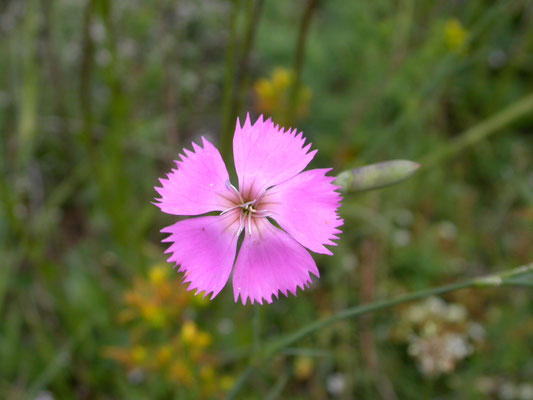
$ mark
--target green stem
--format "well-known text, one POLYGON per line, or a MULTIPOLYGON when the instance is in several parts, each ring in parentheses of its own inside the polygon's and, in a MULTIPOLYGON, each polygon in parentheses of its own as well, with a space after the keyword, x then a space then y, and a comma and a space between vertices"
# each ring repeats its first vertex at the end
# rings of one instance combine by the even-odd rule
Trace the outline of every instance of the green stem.
POLYGON ((424 168, 432 167, 437 165, 442 161, 457 154, 458 153, 497 132, 511 123, 523 116, 533 112, 533 93, 517 101, 491 117, 467 130, 456 139, 452 141, 441 150, 431 154, 421 161, 424 168))
POLYGON ((474 288, 497 287, 505 285, 512 285, 517 282, 511 278, 533 273, 533 263, 501 273, 473 279, 436 288, 426 289, 403 295, 390 299, 384 300, 347 309, 327 318, 316 321, 276 341, 270 345, 266 346, 262 358, 264 360, 268 359, 284 348, 294 343, 304 337, 316 331, 342 320, 359 316, 368 313, 391 307, 399 304, 431 296, 440 295, 466 288, 474 288))
POLYGON ((314 12, 318 4, 318 0, 309 0, 301 21, 296 48, 296 54, 293 67, 294 79, 292 86, 289 93, 289 105, 287 109, 286 123, 290 125, 292 122, 295 115, 298 95, 301 83, 301 75, 304 59, 306 40, 309 26, 314 12))
POLYGON ((360 316, 365 314, 382 310, 404 303, 432 296, 440 295, 468 288, 479 288, 513 286, 523 286, 524 281, 518 281, 512 278, 530 274, 533 274, 533 261, 532 263, 501 273, 476 278, 452 284, 434 288, 421 290, 396 297, 391 299, 383 300, 368 304, 353 307, 342 311, 329 317, 311 323, 298 330, 268 344, 264 346, 264 350, 255 357, 238 380, 236 385, 230 393, 232 397, 227 397, 230 399, 234 398, 255 369, 265 364, 274 356, 285 348, 291 345, 310 334, 343 320, 360 316))
POLYGON ((251 363, 243 372, 239 377, 232 389, 228 394, 226 397, 226 400, 230 400, 235 399, 237 395, 240 391, 248 379, 252 374, 254 371, 254 367, 251 363))
POLYGON ((368 304, 358 306, 344 310, 327 318, 316 321, 292 333, 285 336, 266 347, 261 358, 263 360, 267 360, 285 348, 314 332, 322 329, 339 321, 360 316, 369 313, 392 307, 399 304, 412 301, 431 296, 440 295, 458 290, 475 286, 476 279, 463 282, 457 283, 436 288, 426 289, 400 296, 391 299, 383 300, 368 304))
POLYGON ((92 102, 91 89, 92 77, 93 73, 94 45, 90 35, 91 24, 93 22, 96 5, 96 0, 89 0, 84 11, 82 34, 82 52, 80 70, 79 92, 81 113, 83 121, 81 139, 93 162, 94 160, 95 145, 93 135, 93 124, 94 120, 92 102))
MULTIPOLYGON (((24 226, 16 214, 15 210, 16 204, 16 196, 10 185, 7 173, 7 171, 3 171, 0 165, 0 203, 3 207, 4 218, 7 225, 7 231, 13 234, 13 239, 19 234, 24 233, 24 226)), ((7 244, 7 240, 3 241, 2 242, 7 244)))
POLYGON ((289 375, 288 371, 283 371, 268 394, 265 396, 265 400, 274 400, 279 398, 283 391, 289 380, 289 375))
POLYGON ((261 322, 260 318, 261 308, 259 307, 254 307, 253 314, 253 323, 252 321, 253 334, 252 345, 250 353, 250 362, 248 366, 245 370, 241 375, 232 389, 226 398, 227 400, 234 399, 237 394, 245 383, 250 375, 254 372, 255 367, 254 366, 253 361, 258 353, 260 344, 260 336, 261 322))
POLYGON ((533 281, 531 280, 530 280, 529 280, 509 279, 511 280, 505 280, 502 284, 502 286, 515 286, 522 287, 533 288, 533 281))
POLYGON ((254 309, 253 322, 253 335, 252 350, 252 354, 257 354, 259 348, 260 342, 261 319, 260 312, 261 314, 261 308, 259 307, 255 307, 254 309))
POLYGON ((242 47, 242 51, 238 63, 236 80, 233 96, 231 116, 235 119, 239 112, 244 95, 249 82, 249 61, 251 52, 258 27, 261 13, 264 4, 264 0, 255 0, 248 3, 247 18, 247 24, 242 47))
POLYGON ((233 0, 233 8, 230 20, 230 35, 226 52, 225 67, 225 73, 222 97, 222 126, 219 147, 222 156, 228 166, 233 165, 230 161, 232 153, 232 127, 235 122, 232 113, 232 101, 235 88, 235 82, 237 35, 237 17, 239 13, 239 0, 233 0))

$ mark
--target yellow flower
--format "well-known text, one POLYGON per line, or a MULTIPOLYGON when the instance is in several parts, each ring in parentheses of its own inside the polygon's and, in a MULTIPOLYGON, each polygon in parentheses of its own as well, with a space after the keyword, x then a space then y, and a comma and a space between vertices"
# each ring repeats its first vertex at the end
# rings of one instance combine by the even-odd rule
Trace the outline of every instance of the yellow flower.
POLYGON ((132 359, 135 364, 142 364, 147 358, 147 351, 145 347, 143 346, 137 346, 132 349, 132 359))
POLYGON ((143 304, 141 307, 141 313, 143 317, 155 327, 161 327, 165 324, 166 320, 166 316, 163 308, 156 304, 143 304))
POLYGON ((149 272, 149 279, 152 284, 157 285, 158 285, 166 281, 167 278, 169 273, 169 268, 165 265, 157 265, 153 267, 152 267, 149 272))
POLYGON ((199 296, 194 296, 193 295, 192 300, 195 306, 202 307, 206 306, 210 303, 209 299, 209 296, 197 295, 199 296))
POLYGON ((274 71, 272 75, 272 81, 275 88, 281 90, 285 89, 294 81, 293 72, 281 67, 277 67, 274 71))
POLYGON ((200 375, 203 380, 206 381, 211 381, 213 380, 215 376, 215 372, 212 366, 206 365, 204 365, 201 369, 200 371, 200 375))
POLYGON ((293 368, 294 370, 295 377, 300 380, 304 380, 308 379, 311 375, 313 371, 314 367, 314 363, 312 357, 300 356, 295 359, 293 368))
MULTIPOLYGON (((272 72, 270 79, 262 78, 256 81, 254 85, 256 104, 256 111, 267 114, 279 122, 283 122, 290 102, 291 91, 295 80, 294 72, 286 68, 278 67, 272 72)), ((311 89, 307 86, 300 85, 296 98, 295 111, 296 116, 302 116, 306 114, 308 109, 308 104, 312 95, 311 89)))
POLYGON ((123 364, 123 365, 127 365, 131 364, 131 359, 132 357, 130 353, 129 349, 116 347, 107 347, 102 350, 102 356, 116 361, 123 364))
POLYGON ((127 309, 120 311, 118 314, 117 321, 121 324, 125 324, 133 320, 137 317, 137 312, 132 309, 127 309))
POLYGON ((134 290, 127 290, 123 295, 124 302, 128 305, 132 307, 137 307, 143 300, 141 296, 134 290))
POLYGON ((458 51, 462 49, 464 45, 468 35, 468 33, 458 19, 454 18, 447 20, 445 24, 444 29, 445 41, 448 48, 453 51, 458 51))
POLYGON ((192 344, 195 348, 203 349, 207 347, 211 344, 212 338, 210 334, 206 332, 198 332, 192 344))
POLYGON ((220 380, 220 384, 221 388, 225 391, 228 391, 232 389, 235 383, 235 382, 234 378, 228 375, 223 375, 220 380))
POLYGON ((255 84, 255 90, 257 94, 260 98, 271 98, 274 93, 274 87, 272 83, 266 79, 264 78, 260 78, 255 84))
POLYGON ((196 324, 192 321, 186 321, 183 325, 181 331, 181 337, 183 342, 189 344, 193 343, 196 337, 197 333, 197 329, 196 324))
POLYGON ((156 358, 156 365, 159 366, 163 366, 168 364, 172 356, 172 350, 173 350, 172 346, 168 345, 163 345, 165 346, 160 347, 157 353, 156 358))
POLYGON ((194 379, 190 369, 183 361, 179 360, 173 363, 170 368, 170 377, 182 383, 186 386, 191 387, 194 383, 194 379))
POLYGON ((275 105, 276 101, 276 94, 273 86, 271 82, 263 78, 258 80, 254 86, 255 91, 257 96, 257 106, 258 110, 265 112, 271 112, 275 105))

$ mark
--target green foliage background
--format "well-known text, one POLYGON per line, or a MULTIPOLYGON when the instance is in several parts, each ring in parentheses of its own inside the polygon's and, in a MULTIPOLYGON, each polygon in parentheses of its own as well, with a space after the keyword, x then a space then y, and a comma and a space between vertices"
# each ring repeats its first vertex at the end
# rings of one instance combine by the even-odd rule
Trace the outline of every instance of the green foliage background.
MULTIPOLYGON (((253 82, 280 67, 294 67, 298 32, 307 1, 265 0, 256 23, 238 110, 228 113, 228 81, 242 76, 230 66, 240 56, 252 1, 207 1, 9 0, 0 3, 0 358, 0 398, 34 398, 45 391, 56 398, 199 398, 151 375, 142 382, 132 382, 122 366, 102 356, 103 347, 127 344, 128 336, 116 318, 122 306, 122 295, 136 277, 146 276, 149 267, 164 260, 161 229, 176 220, 150 204, 158 179, 185 146, 202 135, 216 142, 224 128, 223 121, 254 112, 253 82)), ((533 260, 533 114, 529 114, 461 152, 432 164, 432 158, 463 132, 533 91, 533 4, 526 0, 493 1, 329 0, 316 4, 306 37, 301 82, 313 90, 308 115, 292 120, 320 151, 312 166, 334 166, 336 171, 389 159, 408 159, 432 165, 407 182, 375 192, 346 196, 341 213, 345 219, 344 235, 333 257, 316 257, 322 276, 310 290, 261 308, 261 338, 273 337, 359 302, 516 266, 533 260), (465 42, 454 47, 446 36, 446 25, 456 18, 466 32, 465 42)), ((378 314, 373 319, 344 321, 299 343, 313 357, 313 376, 305 382, 294 379, 293 354, 278 357, 243 389, 242 398, 330 399, 326 383, 333 374, 342 374, 345 388, 338 398, 381 399, 380 378, 389 381, 398 398, 474 399, 487 397, 479 388, 480 378, 527 383, 533 375, 533 328, 531 292, 521 289, 462 291, 446 300, 462 303, 486 331, 485 344, 450 373, 435 379, 423 375, 406 352, 406 344, 391 340, 391 333, 402 317, 400 310, 378 314), (364 350, 371 336, 380 372, 370 366, 364 350)), ((247 362, 236 354, 245 353, 252 340, 252 307, 235 304, 228 287, 212 303, 193 312, 198 325, 214 335, 213 354, 220 358, 225 373, 237 376, 247 362), (217 331, 220 320, 234 323, 231 335, 217 331)))

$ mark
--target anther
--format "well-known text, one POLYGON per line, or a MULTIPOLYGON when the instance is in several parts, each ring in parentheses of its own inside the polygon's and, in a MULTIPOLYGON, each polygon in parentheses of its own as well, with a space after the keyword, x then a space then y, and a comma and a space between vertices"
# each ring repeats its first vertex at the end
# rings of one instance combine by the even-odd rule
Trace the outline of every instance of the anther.
POLYGON ((245 203, 238 205, 242 208, 246 210, 247 209, 253 212, 256 211, 252 208, 254 207, 248 207, 256 203, 256 200, 252 200, 245 203))

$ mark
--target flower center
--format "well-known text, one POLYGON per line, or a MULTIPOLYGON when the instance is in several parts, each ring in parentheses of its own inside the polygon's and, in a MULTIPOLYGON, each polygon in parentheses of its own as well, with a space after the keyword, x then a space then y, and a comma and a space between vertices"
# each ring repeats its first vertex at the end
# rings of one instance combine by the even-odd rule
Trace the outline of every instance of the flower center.
POLYGON ((226 185, 229 189, 233 191, 236 197, 232 206, 221 212, 220 216, 234 210, 239 209, 241 210, 239 219, 240 223, 239 230, 239 235, 244 230, 246 225, 247 225, 250 236, 252 232, 252 218, 265 218, 270 216, 270 211, 261 208, 260 200, 263 198, 263 193, 258 196, 258 198, 247 201, 243 196, 239 190, 228 181, 226 185))

